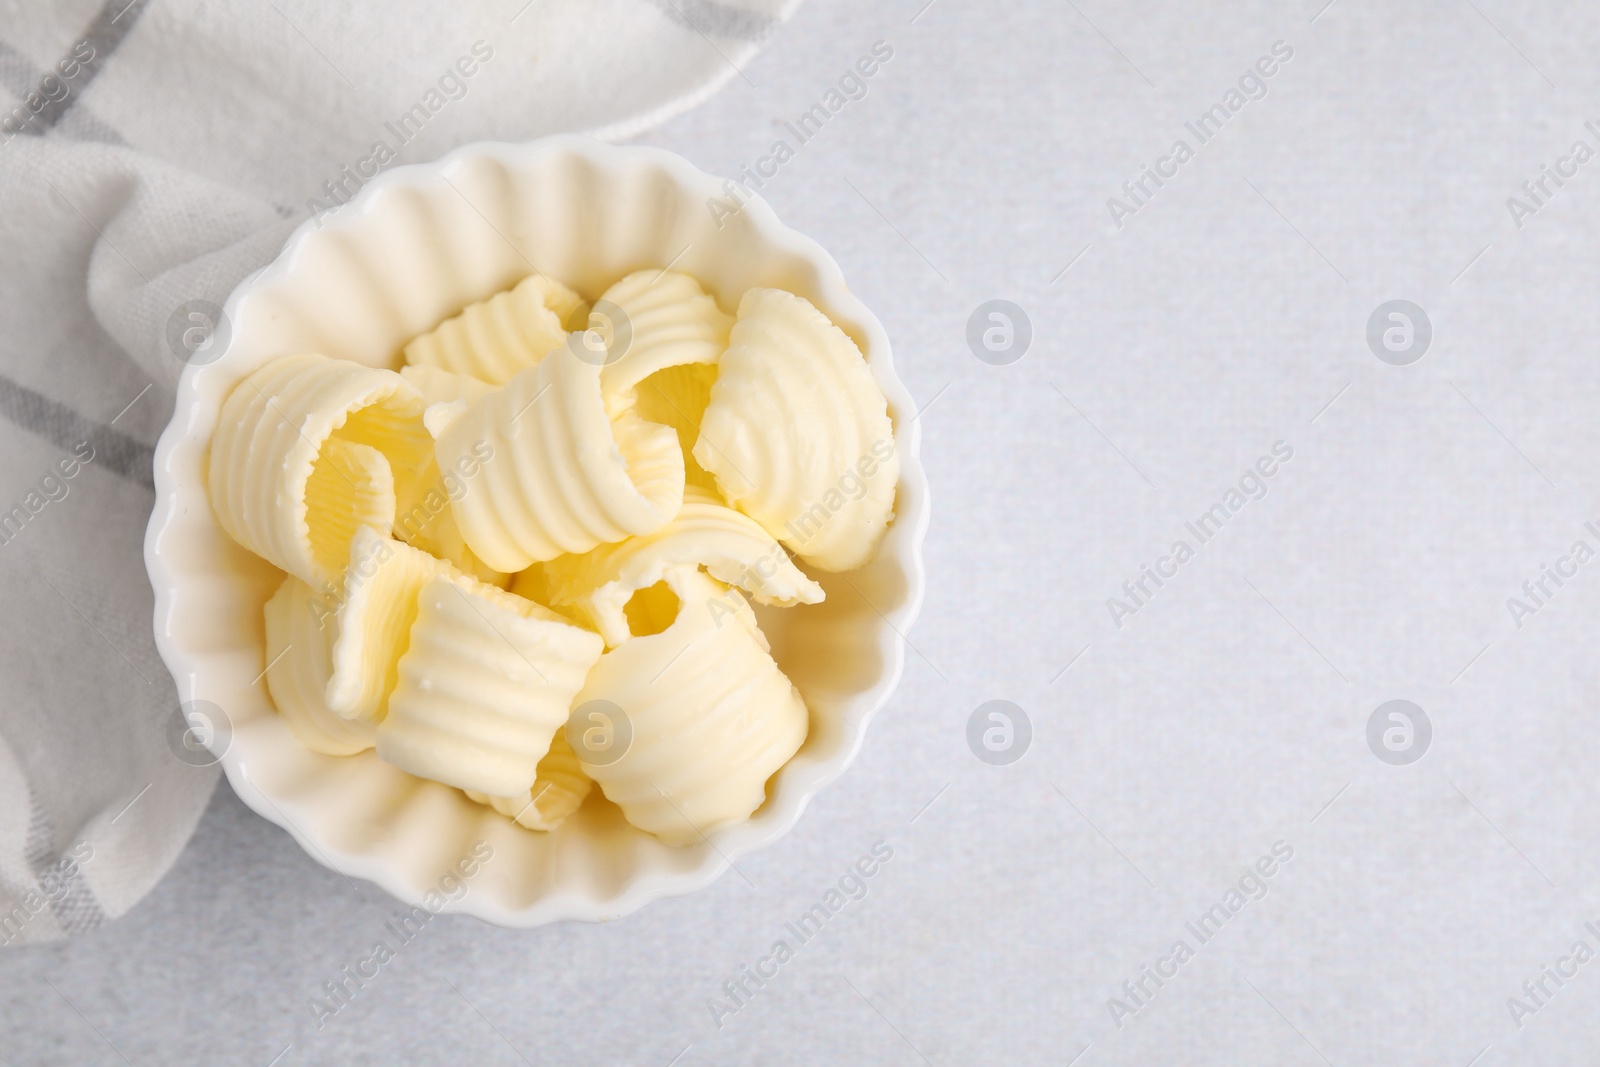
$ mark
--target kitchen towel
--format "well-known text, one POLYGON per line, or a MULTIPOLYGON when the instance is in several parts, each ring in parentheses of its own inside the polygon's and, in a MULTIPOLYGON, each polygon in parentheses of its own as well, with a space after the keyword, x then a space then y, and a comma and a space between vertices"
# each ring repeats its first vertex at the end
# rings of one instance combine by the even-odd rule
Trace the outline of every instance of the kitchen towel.
POLYGON ((148 893, 181 853, 218 778, 213 756, 195 742, 210 727, 203 715, 186 715, 151 639, 152 599, 141 554, 153 497, 151 461, 186 356, 218 341, 215 310, 240 280, 272 259, 294 228, 336 210, 385 167, 433 159, 464 142, 582 131, 610 141, 635 135, 716 92, 769 40, 800 0, 465 0, 452 4, 367 5, 309 0, 68 0, 52 4, 0 0, 0 448, 0 598, 0 677, 9 683, 0 715, 0 945, 48 940, 85 930, 125 912, 148 893))

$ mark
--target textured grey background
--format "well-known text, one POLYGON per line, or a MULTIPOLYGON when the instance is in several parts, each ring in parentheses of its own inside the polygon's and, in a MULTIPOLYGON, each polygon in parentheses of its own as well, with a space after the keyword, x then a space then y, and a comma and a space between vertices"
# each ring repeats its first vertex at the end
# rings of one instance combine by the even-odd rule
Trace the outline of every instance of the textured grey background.
POLYGON ((923 457, 934 489, 927 598, 900 690, 874 724, 860 759, 786 838, 692 897, 662 901, 616 924, 506 931, 439 917, 320 1032, 307 1001, 368 949, 398 905, 323 869, 221 786, 189 849, 162 885, 123 920, 67 943, 0 954, 0 1058, 17 1063, 731 1063, 1426 1064, 1573 1064, 1600 1051, 1600 961, 1590 961, 1518 1028, 1506 1003, 1600 922, 1595 633, 1600 561, 1589 563, 1518 629, 1505 603, 1600 518, 1600 362, 1595 359, 1600 160, 1589 164, 1519 229, 1505 203, 1598 120, 1600 13, 1502 0, 1205 5, 885 3, 810 0, 742 79, 649 138, 718 173, 753 162, 878 39, 895 57, 766 187, 781 216, 831 249, 894 339, 900 372, 925 408, 923 457), (1294 59, 1120 231, 1105 201, 1154 160, 1277 39, 1294 59), (750 1003, 717 1027, 706 1004, 879 839, 895 857, 750 1003), (1115 627, 1105 603, 1281 439, 1295 456, 1136 616, 1115 627), (1368 314, 1395 297, 1416 301, 1433 321, 1432 348, 1408 368, 1379 363, 1364 340, 1368 314), (1035 339, 1013 366, 980 363, 964 342, 968 314, 995 296, 1026 308, 1035 339), (994 697, 1026 708, 1035 737, 1020 763, 989 767, 966 748, 967 716, 994 697), (1367 717, 1395 697, 1422 705, 1435 733, 1420 763, 1391 767, 1367 749, 1367 717), (1294 858, 1206 945, 1184 929, 1280 840, 1294 858), (1196 955, 1119 1029, 1106 1003, 1182 937, 1196 955))

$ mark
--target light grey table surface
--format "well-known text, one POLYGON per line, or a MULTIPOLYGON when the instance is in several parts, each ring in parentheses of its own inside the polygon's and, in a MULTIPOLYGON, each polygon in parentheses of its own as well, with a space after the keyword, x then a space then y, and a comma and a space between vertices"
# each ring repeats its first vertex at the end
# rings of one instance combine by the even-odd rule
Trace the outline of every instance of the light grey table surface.
POLYGON ((656 903, 616 923, 504 932, 465 918, 439 917, 320 1030, 308 1002, 379 935, 399 904, 324 869, 221 785, 189 848, 159 888, 122 920, 70 942, 0 954, 0 1061, 21 1064, 821 1064, 1580 1064, 1600 1053, 1600 962, 1571 958, 1576 941, 1600 951, 1600 893, 1596 624, 1600 619, 1600 562, 1559 563, 1600 518, 1599 161, 1533 200, 1519 188, 1596 135, 1600 11, 1492 0, 1137 5, 810 0, 750 69, 705 105, 645 138, 718 173, 753 164, 880 39, 894 55, 764 189, 783 219, 826 245, 894 340, 898 370, 919 401, 933 502, 926 599, 898 691, 873 724, 859 759, 787 836, 698 894, 656 903), (708 1004, 880 840, 894 858, 740 1010, 716 1018, 708 1004), (989 699, 1014 700, 1032 720, 1032 744, 1020 762, 993 767, 968 749, 968 716, 989 699), (965 340, 969 316, 992 298, 1014 300, 1031 320, 1032 345, 1009 366, 980 361, 965 340), (1420 761, 1396 766, 1368 747, 1368 717, 1394 698, 1423 708, 1433 732, 1420 761), (1419 362, 1380 361, 1366 334, 1374 309, 1395 298, 1421 306, 1433 336, 1419 362), (1281 40, 1293 52, 1205 145, 1188 128, 1281 40), (1117 224, 1107 201, 1183 139, 1196 152, 1117 224), (1182 539, 1195 553, 1123 618, 1107 604, 1182 539), (1293 454, 1234 512, 1227 494, 1277 442, 1293 454), (1288 858, 1228 911, 1229 892, 1274 845, 1288 858), (1221 502, 1228 520, 1204 544, 1185 526, 1221 502), (1576 572, 1532 601, 1521 590, 1549 566, 1576 572), (1204 941, 1186 925, 1219 903, 1227 921, 1204 941), (1133 992, 1147 965, 1176 973, 1133 992))

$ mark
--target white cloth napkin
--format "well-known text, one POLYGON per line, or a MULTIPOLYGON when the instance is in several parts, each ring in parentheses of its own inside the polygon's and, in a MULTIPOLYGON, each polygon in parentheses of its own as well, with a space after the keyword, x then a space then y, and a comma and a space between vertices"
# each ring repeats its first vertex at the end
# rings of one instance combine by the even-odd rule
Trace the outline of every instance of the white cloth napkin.
POLYGON ((185 346, 205 337, 192 310, 220 304, 238 280, 270 260, 296 225, 345 199, 381 166, 434 159, 459 143, 583 130, 611 140, 636 134, 710 95, 753 56, 800 0, 464 0, 403 5, 277 0, 221 5, 191 0, 0 0, 0 444, 6 455, 0 486, 0 668, 8 698, 0 708, 0 945, 46 940, 85 930, 127 911, 155 885, 185 846, 219 775, 208 754, 186 745, 174 686, 155 652, 141 542, 153 500, 151 450, 168 417, 185 346))

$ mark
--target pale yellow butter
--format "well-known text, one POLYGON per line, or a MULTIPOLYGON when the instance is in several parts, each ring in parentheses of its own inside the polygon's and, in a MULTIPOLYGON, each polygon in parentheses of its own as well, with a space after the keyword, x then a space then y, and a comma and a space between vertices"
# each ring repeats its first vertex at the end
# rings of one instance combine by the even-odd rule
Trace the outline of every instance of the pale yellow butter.
POLYGON ((873 555, 892 518, 899 464, 886 400, 855 343, 805 299, 777 289, 752 289, 744 295, 693 450, 695 459, 714 476, 724 498, 757 521, 805 561, 830 572, 860 567, 873 555))
POLYGON ((226 400, 211 448, 209 478, 217 518, 233 538, 289 573, 265 608, 268 691, 295 737, 310 750, 342 757, 367 751, 411 774, 443 782, 530 830, 551 831, 581 807, 595 783, 631 824, 671 845, 690 845, 759 809, 772 776, 805 744, 810 717, 800 693, 778 666, 748 600, 783 609, 822 602, 825 591, 792 561, 786 547, 815 570, 851 570, 869 560, 892 520, 899 467, 887 402, 855 343, 805 299, 773 288, 747 291, 734 318, 692 276, 650 268, 617 280, 590 309, 575 292, 539 274, 470 307, 408 344, 399 374, 315 355, 282 357, 254 372, 226 400), (603 757, 579 745, 584 707, 614 710, 626 746, 603 757))
POLYGON ((534 366, 551 350, 565 342, 568 329, 582 321, 584 308, 581 298, 565 286, 541 274, 533 274, 511 289, 469 306, 428 333, 413 340, 405 348, 406 363, 416 366, 427 366, 480 379, 492 385, 502 384, 524 369, 534 366))
POLYGON ((491 450, 469 490, 452 503, 453 514, 468 547, 490 567, 513 574, 534 563, 661 528, 681 506, 684 484, 684 461, 673 429, 625 414, 614 421, 606 413, 600 390, 600 368, 563 347, 490 394, 470 403, 443 427, 434 446, 439 466, 452 470, 477 448, 491 450))
POLYGON ((549 750, 538 763, 537 776, 531 790, 514 796, 492 796, 472 790, 465 791, 470 800, 489 806, 529 830, 553 831, 569 816, 577 811, 592 790, 593 781, 584 774, 577 758, 566 738, 565 731, 558 729, 551 739, 549 750))
POLYGON ((626 718, 631 739, 622 757, 601 765, 590 761, 581 745, 574 745, 584 770, 632 824, 675 846, 695 843, 718 828, 746 818, 764 802, 766 782, 799 748, 808 733, 808 714, 801 696, 773 660, 741 594, 690 566, 670 570, 665 579, 680 603, 674 620, 663 632, 629 639, 600 657, 573 705, 580 712, 593 700, 617 708, 626 718))
POLYGON ((336 613, 338 632, 332 650, 332 670, 326 689, 326 706, 345 719, 376 723, 382 720, 398 678, 398 663, 408 645, 421 589, 436 575, 453 572, 451 565, 407 544, 392 539, 370 527, 363 527, 354 538, 336 613))
POLYGON ((468 375, 451 371, 430 364, 404 365, 398 373, 417 390, 427 406, 443 403, 475 400, 491 391, 495 387, 488 382, 468 375))
POLYGON ((397 663, 397 681, 376 734, 378 756, 410 773, 495 797, 529 792, 555 733, 565 722, 571 702, 603 648, 600 638, 530 601, 463 576, 438 574, 421 587, 405 651, 397 663))
POLYGON ((336 531, 371 524, 387 531, 411 481, 406 473, 428 465, 432 444, 422 425, 422 397, 399 374, 312 354, 283 357, 263 366, 235 387, 222 406, 208 457, 210 496, 220 524, 237 542, 321 591, 338 585, 347 556, 336 531), (364 445, 384 455, 393 475, 388 488, 369 455, 348 449, 329 457, 317 478, 323 499, 339 501, 339 510, 310 510, 306 497, 325 444, 336 435, 347 444, 364 445), (322 526, 313 537, 312 523, 322 526))
POLYGON ((634 272, 606 289, 590 317, 591 331, 602 335, 607 346, 600 384, 612 417, 634 405, 637 386, 656 372, 675 366, 715 364, 727 345, 734 318, 721 310, 695 279, 685 274, 651 269, 634 272), (602 311, 609 304, 618 321, 607 321, 602 311))
POLYGON ((825 592, 794 565, 781 545, 751 518, 722 504, 715 496, 701 489, 689 488, 680 511, 668 525, 654 533, 603 546, 581 556, 563 556, 544 565, 549 601, 554 607, 572 607, 604 637, 608 646, 615 647, 631 636, 624 609, 633 593, 663 580, 669 570, 683 566, 703 566, 713 578, 746 591, 759 603, 784 607, 822 602, 825 592))
POLYGON ((274 704, 302 745, 316 752, 334 756, 352 755, 374 747, 375 727, 369 722, 345 720, 326 706, 326 687, 332 673, 331 650, 337 631, 334 602, 291 574, 264 606, 266 667, 265 680, 274 704))

